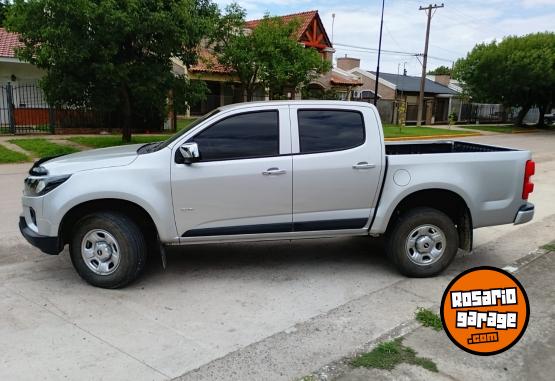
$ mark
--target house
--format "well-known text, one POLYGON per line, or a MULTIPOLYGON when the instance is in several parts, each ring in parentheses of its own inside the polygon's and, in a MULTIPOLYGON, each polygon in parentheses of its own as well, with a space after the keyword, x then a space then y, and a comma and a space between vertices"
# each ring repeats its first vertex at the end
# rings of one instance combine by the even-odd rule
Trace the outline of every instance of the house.
POLYGON ((11 33, 0 27, 0 132, 9 132, 10 120, 13 125, 21 126, 34 125, 47 125, 49 116, 48 113, 48 107, 43 93, 37 85, 38 80, 44 75, 44 72, 33 65, 29 63, 21 61, 15 56, 15 49, 20 46, 19 37, 16 33, 11 33))
MULTIPOLYGON (((417 76, 410 76, 405 74, 380 73, 378 83, 378 107, 384 123, 397 123, 399 106, 403 101, 405 104, 405 122, 410 124, 417 123, 418 100, 421 78, 417 76)), ((450 82, 449 76, 431 76, 425 80, 424 97, 424 109, 422 122, 428 124, 443 124, 448 123, 448 115, 453 112, 459 115, 463 102, 462 92, 459 86, 450 82)), ((363 84, 354 90, 353 99, 373 102, 377 73, 360 68, 360 59, 346 56, 337 59, 337 67, 357 76, 363 84)))
POLYGON ((15 49, 21 45, 18 34, 6 31, 4 28, 0 28, 0 83, 4 84, 8 82, 29 83, 33 83, 39 80, 44 74, 42 70, 29 63, 21 61, 15 56, 15 49))
MULTIPOLYGON (((205 48, 200 51, 200 58, 198 63, 187 70, 188 74, 191 78, 205 81, 210 91, 207 100, 191 109, 191 114, 202 114, 220 106, 245 100, 243 92, 231 69, 220 64, 210 50, 205 48)), ((299 27, 293 38, 306 47, 316 49, 321 55, 323 59, 333 62, 333 55, 335 51, 324 27, 317 10, 279 16, 283 21, 288 22, 294 20, 299 20, 299 27)), ((339 68, 334 68, 310 83, 307 90, 311 97, 321 98, 326 91, 333 89, 340 99, 349 99, 353 88, 363 85, 359 77, 339 68)), ((264 100, 268 98, 265 89, 260 88, 255 91, 254 100, 264 100)), ((251 20, 246 22, 245 28, 251 30, 257 27, 261 20, 251 20)), ((299 94, 290 94, 291 98, 298 97, 299 94)))

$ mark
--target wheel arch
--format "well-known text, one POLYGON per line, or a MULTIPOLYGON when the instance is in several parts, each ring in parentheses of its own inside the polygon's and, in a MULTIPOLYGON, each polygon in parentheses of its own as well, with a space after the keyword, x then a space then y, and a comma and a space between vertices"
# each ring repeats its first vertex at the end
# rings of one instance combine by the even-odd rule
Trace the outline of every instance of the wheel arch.
POLYGON ((80 218, 91 213, 103 211, 121 213, 133 219, 137 224, 143 233, 149 245, 158 243, 158 229, 154 221, 148 212, 141 206, 131 201, 114 198, 105 198, 85 201, 74 206, 65 213, 59 225, 58 237, 62 246, 69 242, 71 233, 73 228, 80 218))
POLYGON ((473 225, 471 212, 464 198, 456 192, 450 190, 438 188, 431 188, 429 189, 422 189, 414 192, 404 197, 396 206, 389 219, 386 231, 390 231, 398 216, 407 211, 419 207, 427 207, 436 209, 444 213, 449 216, 456 226, 459 238, 459 247, 464 250, 471 251, 473 242, 473 225))

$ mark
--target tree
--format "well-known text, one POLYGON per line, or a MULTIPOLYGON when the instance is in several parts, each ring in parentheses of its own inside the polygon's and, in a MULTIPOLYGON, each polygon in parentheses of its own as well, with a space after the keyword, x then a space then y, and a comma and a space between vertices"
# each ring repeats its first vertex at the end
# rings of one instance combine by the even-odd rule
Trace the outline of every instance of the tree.
POLYGON ((431 75, 451 75, 451 69, 448 67, 443 65, 438 67, 433 70, 428 71, 428 74, 431 75))
POLYGON ((173 105, 175 114, 182 114, 186 113, 189 107, 198 103, 206 99, 206 95, 209 91, 205 82, 200 80, 192 80, 184 76, 182 76, 176 83, 173 89, 173 105))
POLYGON ((7 14, 10 4, 7 0, 0 0, 0 27, 2 27, 4 25, 7 14))
POLYGON ((210 32, 217 14, 217 6, 209 0, 129 0, 123 1, 101 0, 15 0, 10 10, 7 22, 8 28, 20 34, 24 46, 17 51, 18 57, 46 70, 46 74, 41 83, 49 102, 56 106, 86 107, 120 115, 123 141, 130 141, 132 124, 161 123, 166 112, 168 93, 179 86, 183 78, 173 75, 171 57, 179 58, 185 65, 191 65, 197 61, 197 47, 203 37, 210 32))
POLYGON ((315 50, 303 46, 293 37, 299 26, 297 19, 286 23, 280 18, 266 15, 251 32, 244 30, 244 10, 234 3, 227 8, 218 28, 220 32, 214 38, 214 49, 221 63, 230 67, 237 76, 246 93, 247 101, 251 101, 257 85, 269 89, 270 99, 279 99, 285 97, 288 91, 294 94, 303 86, 307 84, 320 73, 329 70, 332 66, 315 50))
POLYGON ((508 37, 499 42, 484 43, 476 45, 466 58, 457 61, 454 68, 454 76, 463 82, 465 90, 475 101, 493 103, 501 103, 506 107, 521 107, 515 124, 521 125, 524 117, 531 107, 536 106, 540 109, 539 125, 543 125, 543 116, 553 103, 554 99, 555 79, 555 33, 548 32, 508 37))
POLYGON ((259 79, 262 63, 258 59, 258 53, 255 46, 254 38, 243 30, 245 22, 246 11, 235 3, 226 6, 225 13, 219 17, 215 32, 211 37, 210 43, 213 47, 218 59, 219 63, 231 68, 241 84, 246 94, 247 101, 251 101, 259 79))

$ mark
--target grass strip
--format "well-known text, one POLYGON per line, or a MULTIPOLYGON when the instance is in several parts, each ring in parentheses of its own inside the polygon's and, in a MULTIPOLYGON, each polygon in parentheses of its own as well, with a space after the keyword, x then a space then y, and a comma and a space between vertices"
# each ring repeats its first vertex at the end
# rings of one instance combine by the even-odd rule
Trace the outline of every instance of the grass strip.
POLYGON ((25 150, 30 152, 39 157, 54 156, 68 154, 80 151, 73 147, 65 145, 55 143, 43 138, 31 138, 29 139, 17 139, 9 140, 9 142, 18 146, 25 150))
POLYGON ((401 363, 406 363, 420 366, 432 372, 438 372, 437 365, 431 360, 427 358, 418 357, 415 350, 402 344, 402 338, 398 338, 392 341, 383 342, 371 351, 360 355, 356 357, 351 361, 351 365, 355 367, 376 368, 380 369, 391 370, 401 363))
POLYGON ((22 153, 8 149, 2 145, 0 145, 0 163, 4 164, 5 163, 14 163, 25 162, 30 160, 28 156, 22 153))
POLYGON ((148 135, 132 136, 131 143, 123 143, 121 136, 111 135, 107 135, 103 136, 77 136, 66 139, 78 144, 93 148, 104 148, 114 146, 118 146, 126 144, 143 144, 153 142, 161 141, 166 139, 170 136, 166 135, 148 135))
POLYGON ((404 137, 433 136, 436 135, 451 135, 468 134, 468 131, 446 129, 426 127, 414 127, 406 126, 401 128, 398 126, 390 125, 383 126, 385 138, 404 137))
POLYGON ((416 312, 416 320, 420 322, 423 326, 432 328, 437 331, 441 331, 443 328, 440 316, 429 309, 419 307, 416 312))

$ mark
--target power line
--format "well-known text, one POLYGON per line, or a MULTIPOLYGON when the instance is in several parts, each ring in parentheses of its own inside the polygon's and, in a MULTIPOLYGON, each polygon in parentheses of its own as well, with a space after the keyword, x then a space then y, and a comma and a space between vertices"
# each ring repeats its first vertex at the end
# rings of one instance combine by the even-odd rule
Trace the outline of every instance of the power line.
MULTIPOLYGON (((339 43, 334 43, 334 46, 338 46, 359 49, 367 51, 372 51, 377 52, 378 50, 379 49, 367 47, 354 45, 339 43)), ((409 55, 416 55, 419 53, 409 52, 399 51, 382 49, 381 52, 384 53, 391 53, 409 55)))

